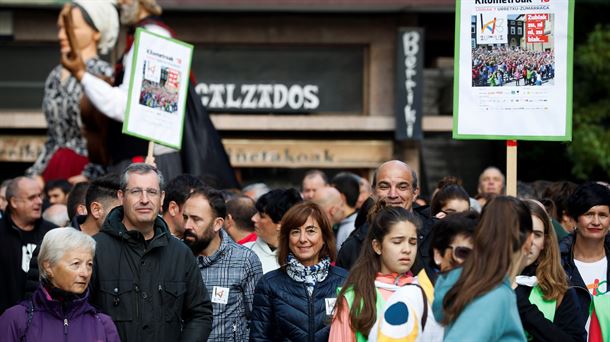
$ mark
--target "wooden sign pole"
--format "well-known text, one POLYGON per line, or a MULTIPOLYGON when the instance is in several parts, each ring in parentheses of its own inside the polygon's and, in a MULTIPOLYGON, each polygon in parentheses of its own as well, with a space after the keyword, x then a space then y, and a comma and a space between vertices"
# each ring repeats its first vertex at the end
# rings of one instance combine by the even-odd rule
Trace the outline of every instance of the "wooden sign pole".
POLYGON ((156 165, 153 153, 154 153, 154 148, 155 144, 153 141, 149 141, 147 156, 145 160, 145 163, 152 165, 156 167, 156 165))
POLYGON ((517 197, 517 140, 506 140, 507 151, 506 182, 506 195, 517 197))

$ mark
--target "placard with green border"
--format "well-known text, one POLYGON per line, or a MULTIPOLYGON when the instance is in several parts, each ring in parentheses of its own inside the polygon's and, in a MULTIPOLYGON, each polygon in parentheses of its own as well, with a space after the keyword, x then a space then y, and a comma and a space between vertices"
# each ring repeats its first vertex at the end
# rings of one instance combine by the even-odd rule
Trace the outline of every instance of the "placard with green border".
POLYGON ((572 137, 573 32, 574 16, 574 0, 456 0, 453 127, 453 139, 539 140, 544 141, 570 141, 572 137))
POLYGON ((181 41, 156 34, 138 27, 135 34, 134 49, 129 85, 127 106, 123 126, 123 133, 131 135, 163 145, 177 149, 181 148, 191 63, 193 50, 193 45, 181 41))

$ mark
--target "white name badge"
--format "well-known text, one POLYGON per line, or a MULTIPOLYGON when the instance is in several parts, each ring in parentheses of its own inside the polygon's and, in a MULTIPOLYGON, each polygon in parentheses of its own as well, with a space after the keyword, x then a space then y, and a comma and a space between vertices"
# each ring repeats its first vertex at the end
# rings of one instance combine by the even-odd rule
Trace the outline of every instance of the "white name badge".
POLYGON ((325 298, 325 302, 326 314, 328 316, 330 316, 334 314, 334 310, 336 301, 336 298, 325 298))
POLYGON ((223 287, 214 286, 213 288, 211 301, 214 303, 221 304, 226 304, 228 303, 229 293, 229 288, 223 287))

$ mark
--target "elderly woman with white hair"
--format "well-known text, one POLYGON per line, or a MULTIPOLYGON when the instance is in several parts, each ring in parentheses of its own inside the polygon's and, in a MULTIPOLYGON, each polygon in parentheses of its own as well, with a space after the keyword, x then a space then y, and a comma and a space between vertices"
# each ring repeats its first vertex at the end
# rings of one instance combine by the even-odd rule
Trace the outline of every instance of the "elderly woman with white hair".
MULTIPOLYGON (((48 139, 35 163, 26 171, 26 175, 43 177, 44 182, 55 179, 71 179, 75 181, 83 177, 91 179, 100 175, 104 172, 101 166, 89 162, 86 140, 81 133, 82 123, 80 115, 81 111, 82 86, 63 66, 58 65, 50 73, 45 83, 42 107, 48 125, 48 139)), ((107 54, 114 46, 118 37, 119 25, 118 13, 113 0, 76 0, 65 6, 58 18, 58 35, 60 54, 72 53, 63 17, 64 12, 71 14, 74 39, 71 44, 80 52, 88 72, 103 78, 111 78, 114 70, 110 64, 99 58, 98 53, 107 54)))
POLYGON ((104 341, 109 342, 120 341, 116 327, 110 317, 99 312, 88 303, 88 287, 91 276, 96 243, 89 235, 69 227, 53 229, 46 234, 41 245, 38 259, 41 283, 30 299, 8 309, 0 317, 0 335, 3 341, 104 341))

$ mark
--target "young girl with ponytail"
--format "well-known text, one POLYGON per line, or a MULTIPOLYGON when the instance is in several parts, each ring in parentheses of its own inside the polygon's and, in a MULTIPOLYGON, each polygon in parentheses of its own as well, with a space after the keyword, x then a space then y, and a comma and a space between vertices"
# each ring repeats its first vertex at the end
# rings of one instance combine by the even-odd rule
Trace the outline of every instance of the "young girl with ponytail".
POLYGON ((416 257, 418 242, 418 232, 421 222, 412 212, 400 207, 390 207, 380 200, 369 215, 370 228, 361 252, 337 298, 335 316, 331 326, 329 341, 338 341, 345 342, 375 340, 390 337, 396 339, 419 335, 428 318, 427 311, 428 303, 423 290, 417 285, 411 270, 416 257), (408 295, 419 298, 410 305, 396 304, 397 298, 389 298, 397 291, 408 286, 414 291, 407 291, 408 295), (394 313, 398 320, 383 320, 389 316, 381 314, 390 308, 390 313, 394 313))

